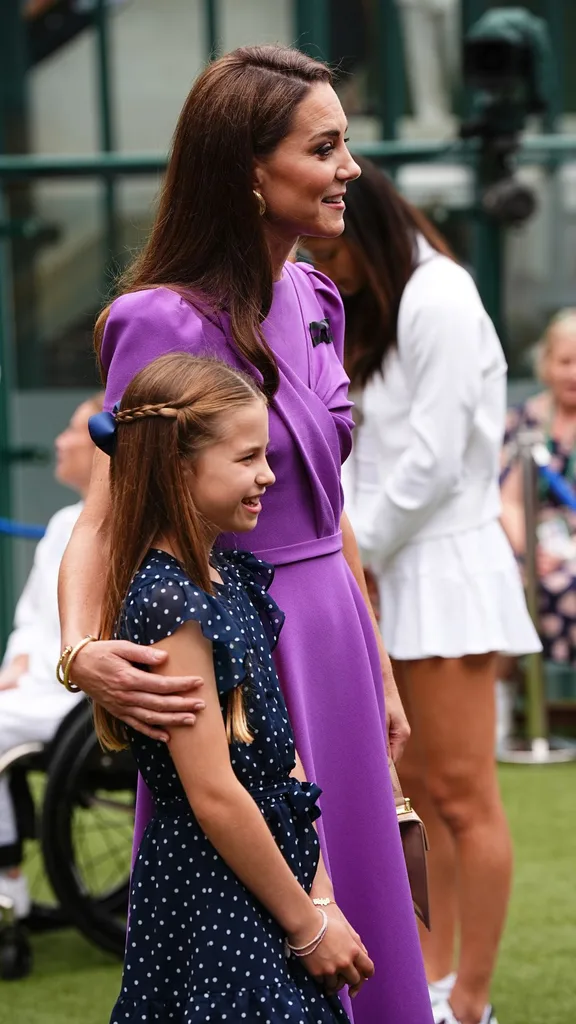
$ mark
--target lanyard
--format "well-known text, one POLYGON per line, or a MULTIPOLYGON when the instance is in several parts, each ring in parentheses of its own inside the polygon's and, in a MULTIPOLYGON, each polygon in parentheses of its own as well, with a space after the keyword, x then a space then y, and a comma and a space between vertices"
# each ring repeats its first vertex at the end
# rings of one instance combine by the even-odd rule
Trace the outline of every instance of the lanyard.
MULTIPOLYGON (((569 454, 565 468, 561 475, 570 483, 576 483, 576 446, 573 445, 569 454)), ((554 454, 555 441, 552 435, 552 428, 555 412, 554 406, 552 406, 544 436, 544 443, 549 453, 554 454)), ((550 486, 548 482, 544 477, 540 476, 539 481, 539 495, 541 500, 549 494, 550 490, 550 486)))

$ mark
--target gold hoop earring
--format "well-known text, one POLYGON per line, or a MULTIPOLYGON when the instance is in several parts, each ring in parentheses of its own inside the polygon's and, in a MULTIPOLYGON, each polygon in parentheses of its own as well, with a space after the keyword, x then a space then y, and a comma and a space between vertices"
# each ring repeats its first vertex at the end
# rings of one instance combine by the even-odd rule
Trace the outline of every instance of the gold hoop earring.
POLYGON ((253 193, 256 198, 258 202, 259 212, 260 216, 264 215, 266 211, 266 202, 264 198, 260 192, 256 190, 253 190, 253 193))

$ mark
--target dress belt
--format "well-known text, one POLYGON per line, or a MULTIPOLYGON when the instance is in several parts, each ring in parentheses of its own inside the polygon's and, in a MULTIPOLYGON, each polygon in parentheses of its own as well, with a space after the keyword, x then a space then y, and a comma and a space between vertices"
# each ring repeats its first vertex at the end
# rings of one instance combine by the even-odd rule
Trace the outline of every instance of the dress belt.
MULTIPOLYGON (((284 781, 246 789, 257 803, 270 799, 285 798, 295 814, 299 816, 306 814, 313 820, 321 815, 316 803, 323 791, 313 782, 302 782, 292 776, 284 781)), ((193 813, 187 797, 179 794, 174 796, 155 801, 155 813, 158 818, 164 815, 193 813)))
POLYGON ((301 543, 273 548, 259 549, 252 550, 257 557, 275 566, 290 564, 338 552, 342 549, 343 544, 341 531, 330 536, 311 539, 301 543))
POLYGON ((247 788, 250 794, 256 802, 263 800, 279 798, 285 798, 290 805, 293 812, 299 816, 305 814, 310 816, 311 820, 315 820, 322 814, 317 806, 317 802, 322 793, 321 787, 312 782, 307 781, 303 782, 291 776, 283 782, 273 783, 261 787, 247 788))

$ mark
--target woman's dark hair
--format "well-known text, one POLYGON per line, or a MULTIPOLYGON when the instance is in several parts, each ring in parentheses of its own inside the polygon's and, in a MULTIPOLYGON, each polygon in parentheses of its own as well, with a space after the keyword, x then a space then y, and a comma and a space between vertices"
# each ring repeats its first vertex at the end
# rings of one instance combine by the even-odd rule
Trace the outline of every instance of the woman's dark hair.
POLYGON ((346 318, 346 367, 353 386, 363 387, 373 375, 381 370, 388 351, 396 344, 398 313, 402 294, 417 264, 417 236, 422 235, 433 248, 452 259, 450 248, 424 214, 407 202, 383 172, 367 159, 354 156, 363 173, 347 187, 344 237, 349 244, 355 259, 361 262, 367 283, 357 295, 344 299, 346 318))
MULTIPOLYGON (((265 45, 239 48, 210 64, 195 82, 181 112, 173 139, 172 149, 155 221, 147 244, 120 281, 118 293, 160 286, 170 286, 210 309, 228 311, 232 334, 239 352, 262 374, 263 388, 269 399, 276 391, 279 380, 277 364, 260 328, 272 304, 273 286, 271 262, 257 199, 253 193, 253 160, 270 155, 290 130, 295 111, 313 84, 332 82, 330 68, 297 50, 281 46, 265 45)), ((95 347, 99 354, 109 307, 101 313, 95 328, 95 347)))

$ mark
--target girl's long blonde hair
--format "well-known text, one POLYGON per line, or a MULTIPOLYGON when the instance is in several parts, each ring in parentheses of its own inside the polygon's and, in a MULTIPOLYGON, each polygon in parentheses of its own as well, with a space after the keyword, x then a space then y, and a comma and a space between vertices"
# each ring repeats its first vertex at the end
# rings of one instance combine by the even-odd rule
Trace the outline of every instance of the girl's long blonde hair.
MULTIPOLYGON (((156 359, 136 375, 125 391, 116 418, 118 427, 115 451, 110 463, 111 514, 109 531, 110 547, 102 615, 101 638, 112 638, 117 630, 120 612, 132 579, 150 548, 159 536, 170 536, 187 575, 204 591, 213 593, 208 560, 207 527, 191 496, 187 476, 191 460, 221 436, 223 414, 265 397, 252 378, 217 360, 174 353, 156 359)), ((127 743, 124 724, 96 703, 94 717, 96 731, 102 745, 110 749, 122 749, 127 743)), ((237 687, 230 696, 227 719, 228 741, 250 742, 241 688, 237 687)))

